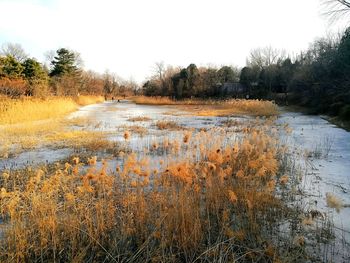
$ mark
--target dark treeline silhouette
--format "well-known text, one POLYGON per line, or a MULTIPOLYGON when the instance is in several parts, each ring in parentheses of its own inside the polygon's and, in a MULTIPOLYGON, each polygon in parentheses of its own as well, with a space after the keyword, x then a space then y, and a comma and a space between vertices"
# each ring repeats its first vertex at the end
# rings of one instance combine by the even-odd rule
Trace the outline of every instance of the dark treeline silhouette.
POLYGON ((228 96, 242 98, 273 99, 282 104, 293 104, 307 107, 311 113, 318 113, 338 116, 344 120, 350 120, 350 27, 340 37, 317 39, 308 50, 293 58, 286 56, 285 52, 268 47, 256 49, 252 51, 247 61, 247 66, 239 70, 234 67, 224 66, 219 69, 212 67, 198 67, 194 64, 190 64, 186 69, 169 67, 165 69, 163 64, 157 64, 156 72, 157 74, 144 83, 142 91, 145 96, 167 96, 179 99, 194 97, 217 97, 228 96))
POLYGON ((193 97, 208 98, 230 97, 243 98, 272 99, 283 104, 294 104, 306 107, 312 112, 338 116, 344 120, 350 120, 350 27, 343 34, 336 38, 325 38, 316 40, 308 50, 293 58, 286 56, 285 52, 269 47, 252 50, 247 60, 247 65, 241 69, 232 66, 212 67, 197 67, 194 63, 185 68, 165 67, 163 62, 155 64, 155 75, 147 80, 140 90, 134 81, 125 81, 108 71, 103 74, 82 70, 80 54, 64 48, 59 49, 50 57, 48 65, 43 65, 33 58, 29 58, 19 44, 7 44, 2 47, 0 58, 0 94, 12 97, 18 97, 23 95, 44 97, 49 95, 72 96, 83 94, 103 95, 107 97, 125 96, 141 94, 148 96, 166 96, 176 99, 181 99, 193 97))
POLYGON ((75 96, 80 94, 91 95, 104 95, 105 97, 134 95, 137 89, 137 84, 133 81, 126 81, 120 78, 117 75, 106 71, 103 75, 92 71, 84 71, 81 67, 82 62, 78 53, 65 48, 61 48, 57 50, 50 60, 48 65, 44 65, 40 63, 34 58, 29 58, 20 45, 9 43, 3 46, 0 55, 0 95, 3 95, 15 98, 25 95, 27 96, 44 97, 51 95, 66 96, 75 96))
POLYGON ((219 69, 212 67, 206 68, 202 67, 198 68, 195 64, 191 64, 186 68, 181 69, 179 68, 175 69, 171 66, 166 69, 157 67, 157 75, 154 76, 149 80, 145 82, 142 88, 143 94, 147 96, 166 96, 173 97, 177 99, 180 99, 192 97, 215 97, 220 96, 221 88, 224 83, 233 83, 239 81, 239 70, 233 67, 225 66, 219 69))

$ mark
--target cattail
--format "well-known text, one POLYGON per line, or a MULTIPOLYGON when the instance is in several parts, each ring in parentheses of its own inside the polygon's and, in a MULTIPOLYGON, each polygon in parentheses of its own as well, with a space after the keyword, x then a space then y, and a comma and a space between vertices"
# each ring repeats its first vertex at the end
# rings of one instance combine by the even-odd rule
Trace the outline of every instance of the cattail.
POLYGON ((80 159, 78 158, 80 157, 74 157, 72 160, 75 165, 79 164, 80 159))
POLYGON ((79 173, 79 167, 78 166, 74 166, 73 170, 72 171, 74 175, 78 175, 79 173))
POLYGON ((168 137, 167 139, 166 137, 163 142, 163 146, 164 148, 168 148, 170 144, 169 141, 168 137))
POLYGON ((271 180, 267 183, 267 187, 269 191, 274 191, 276 183, 275 180, 271 180))
POLYGON ((149 184, 149 178, 146 177, 143 181, 143 186, 148 186, 149 184))
POLYGON ((137 167, 134 167, 133 172, 138 175, 141 175, 142 172, 140 167, 139 166, 135 166, 137 167))
POLYGON ((92 174, 88 173, 85 177, 89 180, 91 180, 95 178, 96 177, 92 174))
POLYGON ((183 141, 186 145, 188 143, 191 137, 191 134, 190 133, 186 133, 183 138, 183 141))
POLYGON ((243 170, 239 170, 236 174, 236 176, 240 178, 244 177, 244 173, 243 170))
POLYGON ((153 150, 157 150, 158 148, 158 143, 157 142, 153 142, 152 145, 153 150))
POLYGON ((230 201, 233 203, 236 203, 238 199, 237 200, 237 196, 234 191, 229 190, 228 192, 230 201))
POLYGON ((215 164, 214 164, 210 162, 208 162, 208 166, 209 170, 213 171, 217 169, 216 168, 215 164))
POLYGON ((282 185, 286 185, 288 183, 289 177, 286 175, 285 175, 280 178, 280 182, 282 185))
POLYGON ((150 170, 146 170, 144 171, 139 175, 146 177, 150 176, 150 170))
POLYGON ((97 161, 97 157, 95 155, 94 157, 88 158, 88 163, 91 167, 92 166, 96 165, 97 161))
POLYGON ((129 140, 130 136, 130 133, 127 131, 125 131, 123 136, 125 140, 129 140))

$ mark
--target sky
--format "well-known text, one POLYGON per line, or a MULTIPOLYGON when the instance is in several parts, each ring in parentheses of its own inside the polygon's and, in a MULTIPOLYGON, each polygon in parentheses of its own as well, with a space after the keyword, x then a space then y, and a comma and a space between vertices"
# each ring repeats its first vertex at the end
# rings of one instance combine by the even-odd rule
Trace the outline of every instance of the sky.
POLYGON ((284 49, 291 55, 306 49, 315 39, 344 29, 344 23, 330 24, 322 14, 325 10, 320 4, 320 0, 163 0, 0 0, 0 45, 8 42, 21 44, 27 53, 42 62, 45 60, 44 52, 64 47, 79 52, 84 62, 84 68, 102 73, 108 70, 116 73, 125 79, 131 79, 141 82, 153 74, 155 63, 162 61, 167 65, 185 67, 191 63, 201 66, 214 65, 234 65, 243 67, 251 49, 268 46, 280 49, 284 49))

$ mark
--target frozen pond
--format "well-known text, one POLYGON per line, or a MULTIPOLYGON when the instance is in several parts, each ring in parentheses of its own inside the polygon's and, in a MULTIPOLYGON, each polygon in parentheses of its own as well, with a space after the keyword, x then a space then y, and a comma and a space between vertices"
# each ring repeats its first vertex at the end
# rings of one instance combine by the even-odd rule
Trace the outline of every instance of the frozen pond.
POLYGON ((306 156, 304 164, 305 174, 303 181, 308 202, 309 209, 315 209, 327 213, 334 221, 336 227, 335 231, 337 236, 343 236, 348 243, 350 242, 350 145, 350 133, 343 129, 337 127, 319 116, 311 116, 293 112, 283 112, 278 120, 288 124, 292 129, 291 135, 288 139, 288 144, 306 156), (331 193, 340 198, 346 207, 337 212, 333 209, 326 207, 326 193, 331 193))
MULTIPOLYGON (((99 104, 89 105, 81 108, 67 117, 69 119, 81 118, 87 120, 84 125, 74 126, 73 129, 78 129, 88 131, 107 132, 109 140, 120 142, 124 142, 123 134, 125 130, 131 130, 131 136, 127 146, 136 152, 141 152, 150 145, 151 142, 160 140, 165 137, 172 139, 178 139, 183 136, 182 132, 165 130, 159 130, 155 125, 157 121, 172 121, 185 129, 197 130, 202 129, 209 129, 221 126, 223 121, 227 119, 226 117, 206 117, 192 116, 187 112, 182 112, 174 107, 168 106, 157 106, 139 105, 125 100, 120 102, 114 101, 109 101, 99 104), (132 128, 136 126, 147 129, 147 136, 142 136, 137 133, 133 133, 132 128), (146 121, 129 121, 135 117, 146 117, 151 120, 146 121)), ((35 165, 55 162, 65 158, 73 153, 71 149, 40 148, 17 154, 14 158, 0 159, 0 169, 9 169, 22 168, 27 165, 35 165)), ((236 120, 245 121, 247 117, 235 117, 236 120)))
MULTIPOLYGON (((288 123, 292 131, 286 143, 306 157, 302 163, 305 174, 303 182, 309 210, 315 209, 333 217, 337 231, 336 235, 343 235, 348 242, 350 241, 350 191, 350 133, 331 124, 319 116, 311 116, 298 113, 283 111, 277 120, 281 123, 288 123), (326 194, 329 192, 340 198, 347 207, 341 209, 338 214, 334 209, 326 207, 326 194)), ((78 117, 85 118, 94 123, 75 127, 74 129, 109 132, 109 140, 124 142, 123 133, 128 127, 137 126, 143 127, 148 130, 146 135, 132 135, 128 144, 133 151, 142 152, 153 142, 168 137, 172 139, 181 138, 183 132, 157 129, 155 122, 160 121, 173 121, 182 127, 196 131, 203 129, 209 129, 222 126, 227 117, 205 117, 191 116, 189 112, 183 112, 171 106, 159 106, 137 105, 128 101, 109 101, 102 103, 83 107, 69 116, 70 120, 78 117), (136 117, 146 117, 151 120, 133 122, 129 119, 136 117)), ((13 158, 0 160, 0 169, 14 169, 46 162, 54 162, 67 157, 73 153, 71 149, 61 149, 41 148, 22 153, 13 158)), ((246 122, 251 118, 245 117, 234 117, 229 119, 242 123, 246 122)), ((231 130, 227 140, 233 140, 240 134, 231 130)))

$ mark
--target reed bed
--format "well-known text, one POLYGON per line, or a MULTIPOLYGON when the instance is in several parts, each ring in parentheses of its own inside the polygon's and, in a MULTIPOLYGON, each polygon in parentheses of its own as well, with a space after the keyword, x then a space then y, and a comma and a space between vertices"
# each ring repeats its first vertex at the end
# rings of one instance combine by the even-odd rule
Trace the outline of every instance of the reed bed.
POLYGON ((0 125, 8 124, 12 124, 42 120, 56 118, 61 117, 67 114, 76 110, 80 106, 96 103, 103 101, 103 97, 99 96, 80 96, 75 98, 67 97, 51 97, 46 99, 30 98, 12 99, 4 97, 0 98, 0 125))
MULTIPOLYGON (((304 247, 305 239, 300 231, 295 231, 304 214, 296 212, 296 208, 287 206, 285 201, 294 186, 295 180, 283 163, 288 151, 287 147, 279 144, 277 130, 272 128, 273 118, 266 121, 256 120, 253 126, 244 128, 242 136, 228 139, 225 129, 215 128, 209 131, 184 131, 181 140, 166 138, 149 146, 149 152, 121 154, 115 167, 108 167, 107 162, 102 160, 102 164, 93 156, 83 163, 77 156, 65 164, 57 164, 53 167, 37 169, 28 168, 21 171, 5 171, 0 177, 0 215, 6 226, 0 244, 0 261, 88 262, 237 262, 303 262, 307 257, 304 247)), ((126 143, 132 134, 125 136, 126 143)))
POLYGON ((78 105, 83 106, 92 104, 99 103, 103 102, 105 100, 103 96, 99 96, 85 95, 81 95, 79 96, 73 97, 74 100, 78 105))
POLYGON ((153 97, 140 96, 136 97, 132 97, 131 100, 138 104, 151 105, 173 105, 178 106, 181 110, 189 111, 194 114, 200 116, 225 116, 243 114, 257 116, 274 116, 278 114, 278 109, 276 104, 270 101, 256 100, 233 99, 223 100, 209 100, 193 99, 177 100, 173 100, 167 97, 153 97))

